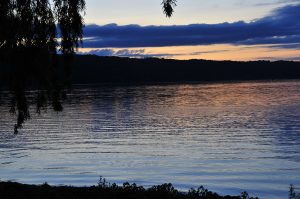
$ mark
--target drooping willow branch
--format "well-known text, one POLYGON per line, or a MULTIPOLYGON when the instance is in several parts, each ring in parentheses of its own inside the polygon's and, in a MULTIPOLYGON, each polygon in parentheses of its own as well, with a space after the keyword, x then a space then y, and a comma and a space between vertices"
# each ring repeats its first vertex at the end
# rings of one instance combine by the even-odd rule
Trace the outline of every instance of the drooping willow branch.
POLYGON ((37 111, 39 112, 41 107, 44 106, 48 99, 52 102, 53 110, 58 111, 63 110, 60 103, 62 84, 60 79, 68 79, 68 72, 65 72, 64 78, 59 78, 61 70, 58 68, 57 55, 58 49, 62 54, 66 61, 65 68, 69 67, 69 62, 70 58, 78 47, 83 37, 83 27, 84 25, 83 16, 85 8, 85 0, 80 0, 0 0, 0 22, 1 26, 0 33, 0 65, 9 65, 9 83, 10 89, 13 94, 11 102, 11 112, 18 114, 18 120, 14 131, 22 127, 23 122, 30 117, 26 95, 26 89, 33 86, 40 91, 37 98, 37 111))
MULTIPOLYGON (((11 112, 18 115, 18 120, 15 126, 15 132, 21 127, 25 120, 30 118, 28 101, 26 95, 26 89, 33 85, 39 91, 36 100, 37 110, 38 114, 42 108, 50 101, 54 110, 58 112, 62 110, 61 100, 62 96, 62 79, 67 83, 70 78, 70 69, 72 56, 82 40, 84 23, 83 17, 85 9, 85 0, 0 0, 0 65, 4 65, 9 66, 10 75, 9 80, 10 89, 13 94, 11 102, 11 112), (58 49, 64 57, 64 77, 61 78, 60 72, 63 71, 58 67, 57 54, 58 49)), ((174 11, 176 4, 176 0, 163 0, 162 4, 164 13, 167 17, 171 17, 174 11)))
POLYGON ((178 1, 174 0, 163 0, 162 4, 163 6, 163 10, 165 14, 167 17, 171 17, 172 16, 174 11, 174 7, 176 6, 176 2, 178 1))

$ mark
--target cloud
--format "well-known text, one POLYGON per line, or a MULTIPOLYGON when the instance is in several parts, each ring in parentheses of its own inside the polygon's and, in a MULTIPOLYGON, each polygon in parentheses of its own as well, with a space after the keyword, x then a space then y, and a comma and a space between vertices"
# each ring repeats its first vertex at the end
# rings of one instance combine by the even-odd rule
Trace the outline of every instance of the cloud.
POLYGON ((300 50, 300 43, 282 43, 284 44, 279 44, 271 45, 267 46, 270 48, 285 49, 291 49, 300 50))
POLYGON ((249 23, 242 21, 232 23, 210 24, 195 24, 185 25, 163 26, 150 26, 128 25, 120 26, 116 24, 110 24, 101 26, 95 25, 87 25, 84 30, 84 35, 87 39, 84 40, 83 48, 134 48, 172 46, 199 45, 220 44, 250 45, 263 44, 283 44, 298 43, 297 49, 300 45, 300 4, 293 4, 274 10, 270 15, 249 23))
POLYGON ((199 51, 188 53, 154 53, 148 52, 144 49, 137 49, 133 50, 129 49, 123 49, 117 50, 109 48, 104 48, 106 49, 96 49, 85 52, 79 52, 79 54, 84 55, 88 55, 109 56, 123 57, 142 58, 158 57, 165 58, 171 58, 176 56, 195 55, 200 55, 207 54, 224 52, 228 52, 230 50, 217 50, 203 51, 199 51))
POLYGON ((205 51, 199 51, 188 54, 185 55, 197 55, 208 54, 215 53, 228 52, 229 50, 222 49, 224 50, 219 50, 205 51))
POLYGON ((222 49, 222 50, 199 51, 188 53, 154 53, 148 52, 144 49, 133 49, 135 50, 127 49, 117 49, 119 50, 108 48, 104 48, 106 49, 96 49, 90 50, 86 52, 79 52, 79 54, 85 55, 89 55, 108 56, 127 57, 138 58, 148 58, 152 57, 171 58, 176 56, 180 56, 199 55, 215 53, 228 52, 229 50, 222 49))
POLYGON ((283 4, 287 4, 300 3, 300 0, 278 0, 274 2, 264 2, 263 4, 263 2, 255 4, 257 6, 267 6, 272 5, 283 4))
POLYGON ((124 57, 141 58, 154 57, 158 57, 167 58, 175 56, 180 54, 161 54, 147 53, 146 54, 145 49, 139 49, 135 50, 125 49, 118 50, 110 49, 94 49, 96 50, 92 50, 85 53, 79 53, 87 55, 86 54, 102 56, 113 56, 124 57))
POLYGON ((280 60, 287 61, 300 61, 300 57, 274 57, 268 56, 270 57, 258 57, 255 59, 260 60, 267 60, 276 61, 280 60))

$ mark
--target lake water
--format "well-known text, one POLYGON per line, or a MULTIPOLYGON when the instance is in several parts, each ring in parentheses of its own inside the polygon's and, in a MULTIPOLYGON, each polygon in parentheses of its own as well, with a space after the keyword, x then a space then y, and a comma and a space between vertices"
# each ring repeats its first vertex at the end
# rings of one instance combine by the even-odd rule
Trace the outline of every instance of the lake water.
POLYGON ((64 104, 64 111, 58 114, 49 109, 39 116, 34 114, 33 106, 31 120, 27 121, 17 136, 12 133, 16 117, 9 113, 8 103, 9 93, 3 91, 0 108, 0 180, 12 180, 25 183, 43 183, 73 185, 95 185, 101 175, 111 182, 121 183, 127 181, 146 186, 171 182, 177 188, 184 190, 202 185, 221 194, 231 194, 238 195, 245 190, 253 195, 263 198, 288 198, 289 184, 300 185, 300 81, 283 81, 279 82, 265 82, 198 84, 116 87, 76 86, 69 95, 64 104))

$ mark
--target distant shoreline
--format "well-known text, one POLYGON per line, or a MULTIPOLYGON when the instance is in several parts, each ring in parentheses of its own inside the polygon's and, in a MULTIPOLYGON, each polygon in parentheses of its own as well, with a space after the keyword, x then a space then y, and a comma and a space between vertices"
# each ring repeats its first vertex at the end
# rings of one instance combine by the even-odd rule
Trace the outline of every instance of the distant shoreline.
POLYGON ((237 80, 217 81, 190 81, 192 82, 187 81, 177 82, 150 82, 130 83, 90 83, 74 84, 71 86, 78 87, 128 87, 149 86, 159 86, 180 85, 208 85, 229 84, 233 84, 254 83, 262 83, 291 82, 299 82, 300 78, 298 79, 271 79, 251 80, 237 80))
MULTIPOLYGON (((123 85, 137 85, 170 84, 188 84, 211 83, 220 82, 224 83, 233 82, 260 81, 296 80, 300 78, 300 62, 286 61, 250 61, 246 62, 238 61, 221 61, 199 60, 180 60, 151 58, 139 59, 133 58, 111 57, 103 57, 92 55, 77 55, 73 58, 71 83, 74 85, 79 84, 123 85)), ((8 82, 9 74, 8 66, 0 65, 0 77, 1 81, 0 86, 8 82)), ((59 58, 60 67, 63 71, 63 60, 61 55, 59 58)))
MULTIPOLYGON (((110 82, 104 83, 78 83, 72 84, 72 88, 85 87, 99 87, 97 88, 106 87, 129 87, 150 86, 160 86, 181 85, 211 85, 226 84, 230 84, 257 83, 261 83, 292 82, 299 82, 300 78, 298 79, 272 79, 252 80, 237 80, 217 81, 194 81, 190 82, 186 81, 180 82, 150 82, 130 83, 108 83, 110 82)), ((0 85, 0 90, 8 90, 7 85, 0 85)))
POLYGON ((190 84, 209 83, 220 82, 224 83, 231 82, 258 81, 266 81, 291 80, 300 79, 300 62, 284 61, 252 61, 248 62, 228 61, 191 60, 178 60, 153 58, 141 59, 132 58, 110 57, 102 57, 90 55, 75 56, 73 67, 72 80, 72 84, 116 84, 123 85, 176 84, 190 84))

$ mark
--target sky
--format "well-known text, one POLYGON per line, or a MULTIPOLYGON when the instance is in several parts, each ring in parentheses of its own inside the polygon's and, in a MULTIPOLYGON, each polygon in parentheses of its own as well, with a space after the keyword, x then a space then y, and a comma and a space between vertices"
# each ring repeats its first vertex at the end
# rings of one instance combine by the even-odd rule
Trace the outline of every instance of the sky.
POLYGON ((211 0, 207 1, 199 0, 178 0, 173 17, 167 19, 163 14, 160 0, 90 0, 86 0, 87 7, 85 18, 84 41, 80 52, 84 54, 94 54, 102 56, 118 56, 143 58, 148 57, 154 57, 178 59, 199 59, 222 60, 295 60, 300 61, 300 0, 211 0))

